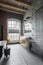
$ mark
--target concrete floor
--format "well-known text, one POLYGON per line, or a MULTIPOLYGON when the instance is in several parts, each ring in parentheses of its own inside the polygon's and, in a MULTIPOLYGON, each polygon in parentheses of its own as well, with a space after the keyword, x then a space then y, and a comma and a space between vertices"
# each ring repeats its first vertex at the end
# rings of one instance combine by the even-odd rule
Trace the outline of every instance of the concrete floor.
POLYGON ((42 59, 40 59, 35 55, 28 51, 22 46, 20 44, 16 44, 14 45, 9 45, 9 46, 11 49, 10 58, 8 59, 7 57, 7 59, 3 57, 4 58, 0 60, 0 65, 43 65, 43 61, 40 60, 42 59))

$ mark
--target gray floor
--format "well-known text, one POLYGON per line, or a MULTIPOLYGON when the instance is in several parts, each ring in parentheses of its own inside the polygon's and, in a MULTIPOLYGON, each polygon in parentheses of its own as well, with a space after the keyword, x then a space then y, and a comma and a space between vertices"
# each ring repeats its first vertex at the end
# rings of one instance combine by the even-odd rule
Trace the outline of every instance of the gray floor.
POLYGON ((12 45, 8 46, 11 48, 10 58, 8 59, 7 59, 3 57, 4 58, 0 60, 0 65, 43 65, 43 62, 40 60, 42 59, 40 59, 36 56, 33 54, 29 52, 23 47, 19 44, 14 44, 16 45, 12 45))

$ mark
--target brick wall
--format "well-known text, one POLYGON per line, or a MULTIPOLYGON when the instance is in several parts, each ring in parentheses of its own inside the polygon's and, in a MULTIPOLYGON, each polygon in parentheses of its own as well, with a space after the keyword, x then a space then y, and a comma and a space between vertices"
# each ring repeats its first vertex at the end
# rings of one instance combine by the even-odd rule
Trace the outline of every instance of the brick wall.
POLYGON ((4 12, 0 12, 0 25, 4 26, 3 27, 3 40, 6 40, 7 38, 7 28, 6 24, 7 26, 6 21, 6 17, 4 12))
POLYGON ((17 14, 12 13, 0 10, 0 25, 4 26, 3 27, 3 40, 6 40, 7 38, 7 19, 9 18, 13 18, 21 20, 22 23, 23 15, 17 14))

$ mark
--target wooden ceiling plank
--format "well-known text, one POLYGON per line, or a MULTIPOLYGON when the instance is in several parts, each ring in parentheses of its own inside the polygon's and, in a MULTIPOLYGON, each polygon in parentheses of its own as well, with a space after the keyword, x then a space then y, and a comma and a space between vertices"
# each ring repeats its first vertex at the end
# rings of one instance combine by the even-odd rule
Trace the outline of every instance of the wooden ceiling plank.
POLYGON ((5 2, 10 3, 23 7, 23 6, 26 7, 27 7, 31 5, 28 5, 22 2, 14 0, 0 0, 0 2, 4 2, 7 3, 5 2))
POLYGON ((32 1, 24 0, 16 0, 16 1, 29 5, 31 5, 32 3, 32 1), (30 3, 31 3, 31 4, 30 4, 30 3))
POLYGON ((16 7, 12 7, 12 6, 1 3, 0 2, 0 6, 7 8, 9 8, 13 10, 21 11, 22 12, 26 12, 28 10, 24 10, 16 7))
POLYGON ((21 5, 18 5, 11 2, 0 2, 4 4, 5 4, 16 7, 21 9, 28 10, 28 8, 21 5))
POLYGON ((4 8, 0 8, 0 10, 3 10, 9 12, 20 14, 24 15, 24 13, 13 11, 9 9, 4 8))
POLYGON ((29 7, 36 10, 36 8, 35 8, 29 4, 23 3, 24 2, 20 2, 17 0, 0 0, 0 4, 2 2, 9 3, 15 5, 22 7, 24 7, 28 9, 29 7))

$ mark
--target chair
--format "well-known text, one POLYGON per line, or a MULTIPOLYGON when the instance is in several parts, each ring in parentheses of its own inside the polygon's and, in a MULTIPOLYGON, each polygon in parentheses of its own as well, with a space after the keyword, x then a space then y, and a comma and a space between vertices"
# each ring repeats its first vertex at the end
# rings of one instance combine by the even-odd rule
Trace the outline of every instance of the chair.
POLYGON ((4 54, 7 58, 8 54, 10 57, 10 48, 6 48, 5 50, 4 48, 4 54))

